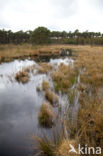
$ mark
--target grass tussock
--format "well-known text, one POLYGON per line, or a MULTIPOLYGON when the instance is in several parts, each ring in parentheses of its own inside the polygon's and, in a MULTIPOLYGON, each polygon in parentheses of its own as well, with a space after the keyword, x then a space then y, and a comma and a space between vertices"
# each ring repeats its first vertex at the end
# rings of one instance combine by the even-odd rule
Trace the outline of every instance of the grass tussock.
POLYGON ((49 89, 50 87, 49 82, 48 82, 44 80, 43 79, 42 85, 42 89, 45 91, 49 89))
POLYGON ((45 96, 48 101, 52 104, 57 104, 59 101, 58 97, 54 92, 50 90, 46 90, 45 92, 45 96))
POLYGON ((45 156, 76 156, 78 155, 72 152, 69 153, 69 151, 71 148, 70 149, 70 144, 74 146, 77 151, 77 149, 78 143, 76 142, 77 140, 70 139, 69 137, 65 138, 65 134, 63 129, 60 127, 56 127, 56 131, 53 131, 52 136, 50 138, 45 135, 45 134, 40 137, 34 136, 32 137, 35 142, 36 140, 36 150, 37 150, 36 154, 42 156, 40 155, 45 156))
POLYGON ((77 80, 77 75, 78 73, 74 70, 69 67, 69 66, 62 64, 61 64, 58 69, 54 72, 52 74, 52 78, 54 82, 55 91, 57 92, 61 91, 63 93, 67 93, 70 87, 72 87, 72 86, 77 80))
POLYGON ((43 103, 40 109, 39 115, 38 116, 39 124, 44 127, 51 128, 52 127, 54 123, 55 113, 53 109, 53 108, 49 102, 44 102, 46 103, 43 103))
POLYGON ((36 65, 32 65, 30 66, 24 67, 21 71, 17 72, 15 78, 18 82, 25 83, 27 83, 29 81, 30 77, 29 73, 32 72, 33 74, 35 66, 36 65))
POLYGON ((68 100, 70 105, 74 105, 76 97, 77 97, 77 90, 75 88, 73 89, 68 90, 68 100))
POLYGON ((40 86, 37 86, 36 88, 37 92, 40 92, 41 90, 40 86))
POLYGON ((35 65, 29 65, 31 66, 24 67, 23 70, 24 71, 29 73, 30 72, 34 73, 33 72, 35 68, 35 65))
MULTIPOLYGON (((35 142, 36 140, 37 145, 36 146, 36 151, 37 149, 36 155, 37 155, 40 156, 38 155, 43 156, 56 156, 55 152, 56 148, 55 144, 53 144, 55 143, 51 141, 48 137, 44 136, 42 137, 32 136, 32 138, 35 142)), ((35 154, 33 155, 35 156, 35 154)))
POLYGON ((41 74, 50 72, 52 69, 52 65, 48 63, 42 63, 38 64, 40 65, 38 69, 38 73, 42 73, 41 74))
POLYGON ((56 156, 76 156, 80 155, 73 152, 68 153, 70 152, 68 151, 72 148, 70 148, 70 144, 74 146, 74 147, 77 152, 77 144, 75 140, 65 139, 64 140, 63 139, 61 143, 56 150, 56 156))
POLYGON ((16 73, 15 79, 20 83, 20 82, 23 83, 23 84, 28 82, 30 78, 29 73, 22 70, 23 71, 18 71, 20 72, 16 73))

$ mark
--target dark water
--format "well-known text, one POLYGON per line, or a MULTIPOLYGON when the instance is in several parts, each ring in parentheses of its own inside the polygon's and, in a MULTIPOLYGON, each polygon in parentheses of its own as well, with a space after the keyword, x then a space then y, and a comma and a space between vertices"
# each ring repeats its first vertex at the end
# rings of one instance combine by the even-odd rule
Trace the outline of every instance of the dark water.
POLYGON ((43 94, 38 94, 36 90, 36 86, 44 79, 45 79, 45 75, 41 75, 31 76, 31 79, 29 83, 25 85, 19 84, 16 81, 12 82, 8 79, 8 75, 10 74, 14 74, 17 69, 21 67, 23 62, 17 62, 17 60, 15 64, 15 62, 3 64, 0 67, 0 74, 3 74, 3 77, 0 78, 0 156, 26 156, 33 152, 31 147, 32 143, 31 136, 34 132, 37 133, 39 132, 39 129, 37 117, 39 110, 40 106, 44 100, 44 96, 41 95, 43 94), (20 65, 17 67, 18 63, 20 65))
POLYGON ((0 91, 0 155, 4 156, 9 155, 13 156, 20 155, 28 155, 28 152, 32 149, 29 149, 31 140, 30 139, 30 134, 32 134, 34 132, 38 131, 38 126, 37 115, 39 110, 40 104, 41 104, 43 100, 43 96, 38 95, 32 87, 34 85, 33 82, 31 87, 31 85, 27 85, 26 88, 23 86, 17 86, 15 87, 13 86, 0 91))
MULTIPOLYGON (((27 61, 17 61, 17 60, 10 63, 5 63, 0 65, 0 156, 27 156, 33 153, 31 136, 34 132, 36 134, 41 133, 41 128, 39 127, 37 118, 39 110, 41 105, 45 100, 43 93, 39 93, 36 91, 36 87, 40 84, 41 84, 44 79, 48 79, 48 78, 45 74, 39 75, 41 74, 33 75, 31 73, 31 78, 29 83, 25 84, 26 85, 19 84, 14 80, 14 76, 16 72, 22 68, 23 66, 30 65, 34 64, 36 62, 25 60, 27 61), (13 76, 10 78, 11 74, 13 76)), ((55 61, 51 60, 50 63, 58 63, 63 61, 61 60, 57 60, 55 61)))

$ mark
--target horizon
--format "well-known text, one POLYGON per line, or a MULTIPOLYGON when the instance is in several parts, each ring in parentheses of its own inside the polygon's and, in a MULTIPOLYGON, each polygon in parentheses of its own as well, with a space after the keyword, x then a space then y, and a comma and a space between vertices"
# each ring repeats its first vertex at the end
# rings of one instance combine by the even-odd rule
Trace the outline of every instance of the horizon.
POLYGON ((10 30, 12 29, 7 29, 3 28, 1 29, 0 27, 0 30, 4 31, 2 30, 6 31, 10 31, 14 33, 21 31, 25 32, 29 31, 33 31, 39 27, 45 27, 46 28, 51 32, 56 31, 54 32, 58 31, 57 32, 61 32, 65 31, 67 33, 71 32, 72 33, 73 33, 77 30, 80 32, 78 33, 82 33, 86 32, 90 33, 91 32, 95 33, 99 33, 103 34, 103 32, 97 31, 99 32, 93 31, 87 31, 89 30, 80 31, 79 29, 75 29, 74 31, 68 30, 70 31, 63 30, 59 30, 61 31, 57 30, 51 30, 48 28, 44 26, 39 26, 34 29, 32 30, 25 30, 21 29, 16 31, 10 30))

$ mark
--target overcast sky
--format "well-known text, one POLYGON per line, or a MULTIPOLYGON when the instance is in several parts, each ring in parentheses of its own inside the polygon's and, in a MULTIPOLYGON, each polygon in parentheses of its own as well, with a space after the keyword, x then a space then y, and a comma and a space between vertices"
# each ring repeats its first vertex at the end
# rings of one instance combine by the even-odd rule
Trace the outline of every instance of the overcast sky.
POLYGON ((51 30, 55 30, 64 31, 62 30, 69 31, 75 31, 73 30, 78 29, 81 31, 89 30, 90 31, 99 31, 103 33, 103 0, 0 0, 0 29, 7 29, 5 30, 11 29, 12 31, 25 30, 23 31, 29 30, 33 30, 37 27, 40 26, 44 26, 50 29, 51 30))

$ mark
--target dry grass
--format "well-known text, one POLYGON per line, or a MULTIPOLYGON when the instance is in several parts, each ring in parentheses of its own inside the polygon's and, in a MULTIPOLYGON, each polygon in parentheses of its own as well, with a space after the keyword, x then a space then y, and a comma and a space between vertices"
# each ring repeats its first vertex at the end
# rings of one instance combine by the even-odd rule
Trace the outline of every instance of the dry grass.
POLYGON ((61 48, 66 49, 68 49, 69 48, 78 53, 79 52, 84 52, 87 51, 85 52, 93 51, 91 52, 96 51, 101 52, 103 51, 103 47, 101 46, 97 47, 99 46, 90 47, 92 46, 85 46, 69 45, 50 45, 46 46, 48 45, 45 46, 41 45, 43 46, 37 45, 39 46, 28 44, 16 45, 10 44, 6 44, 8 45, 0 45, 0 58, 2 57, 10 59, 9 58, 17 57, 26 56, 28 56, 38 54, 43 52, 47 53, 45 52, 49 53, 48 52, 52 54, 53 54, 57 53, 58 55, 61 48))
POLYGON ((80 104, 80 107, 77 118, 77 124, 80 135, 79 138, 80 143, 83 145, 86 143, 89 146, 95 147, 98 146, 102 148, 103 149, 103 105, 103 94, 102 90, 103 82, 103 47, 87 47, 87 49, 83 49, 83 47, 82 46, 82 51, 78 52, 79 55, 78 58, 75 63, 76 68, 81 70, 80 83, 78 90, 81 92, 79 100, 80 104))
POLYGON ((80 134, 79 139, 82 146, 86 141, 86 144, 88 144, 88 146, 96 147, 98 146, 102 148, 103 150, 103 108, 102 110, 103 106, 103 100, 98 99, 98 97, 96 95, 92 97, 91 98, 85 95, 81 95, 80 100, 81 107, 78 113, 77 121, 78 125, 78 129, 80 130, 80 134))
POLYGON ((52 70, 52 65, 48 63, 39 63, 39 65, 40 65, 38 69, 38 73, 42 73, 40 74, 44 73, 47 73, 52 70))
POLYGON ((75 140, 65 139, 63 140, 62 141, 60 145, 59 145, 56 151, 56 156, 77 156, 80 154, 75 154, 74 152, 70 152, 69 154, 70 147, 70 144, 74 146, 75 150, 79 151, 77 149, 77 144, 75 140))
POLYGON ((11 61, 15 59, 24 59, 30 57, 34 59, 36 56, 41 55, 39 56, 44 55, 44 51, 45 52, 45 56, 59 55, 59 52, 61 48, 70 48, 70 46, 64 45, 51 45, 47 46, 47 45, 45 46, 41 45, 43 46, 38 45, 38 46, 30 44, 15 45, 11 44, 6 44, 8 45, 0 45, 0 62, 7 62, 11 61))
POLYGON ((28 82, 30 78, 29 73, 34 71, 35 65, 30 65, 32 66, 29 66, 22 68, 22 70, 16 73, 15 79, 19 82, 26 83, 28 82))
POLYGON ((92 87, 96 86, 94 87, 98 87, 102 85, 103 83, 103 67, 102 69, 103 63, 103 47, 89 47, 86 49, 84 48, 82 52, 79 52, 79 56, 75 64, 77 68, 81 69, 85 69, 82 73, 81 78, 81 82, 87 85, 88 84, 92 86, 92 87))
POLYGON ((41 126, 51 128, 52 127, 54 123, 55 113, 53 109, 53 108, 49 102, 44 102, 46 103, 43 103, 40 109, 39 116, 38 114, 39 123, 41 126))
POLYGON ((54 153, 56 149, 56 147, 54 143, 47 137, 46 136, 42 137, 32 136, 32 138, 35 142, 36 140, 36 147, 35 148, 37 152, 35 152, 37 153, 33 155, 35 156, 56 156, 56 154, 54 153))
POLYGON ((15 79, 20 83, 20 82, 23 83, 23 84, 28 82, 30 78, 29 73, 22 70, 23 71, 18 71, 20 72, 16 73, 15 79))
MULTIPOLYGON (((80 95, 78 105, 80 106, 78 110, 78 113, 74 122, 72 115, 71 116, 72 111, 73 105, 70 105, 68 110, 66 110, 65 115, 63 119, 63 127, 65 127, 68 136, 69 136, 66 140, 64 135, 63 139, 62 137, 62 142, 61 142, 55 147, 53 143, 53 149, 52 154, 49 155, 52 156, 72 156, 68 152, 70 143, 76 147, 77 143, 81 145, 82 147, 87 144, 89 148, 90 147, 101 147, 103 151, 103 47, 78 46, 72 46, 73 49, 77 52, 78 56, 74 64, 74 69, 70 70, 69 66, 61 65, 59 67, 56 71, 52 73, 52 76, 56 92, 57 91, 62 91, 60 92, 65 93, 70 96, 68 97, 71 104, 73 104, 75 99, 76 94, 74 90, 73 94, 70 90, 74 83, 77 83, 76 87, 76 91, 79 91, 80 95), (77 81, 77 77, 79 73, 80 75, 80 81, 78 85, 77 81)), ((50 93, 49 95, 51 97, 52 97, 50 93)), ((102 153, 101 155, 103 155, 103 152, 102 153)), ((92 156, 92 154, 89 155, 92 156)), ((50 140, 49 143, 51 142, 50 140)))
POLYGON ((50 87, 49 82, 48 82, 44 80, 43 79, 42 85, 42 89, 45 91, 49 89, 50 89, 50 87))
POLYGON ((54 92, 50 90, 46 90, 45 92, 45 96, 50 103, 53 104, 57 104, 59 101, 58 97, 54 92))
POLYGON ((63 64, 61 64, 57 70, 52 73, 52 78, 54 82, 55 91, 57 92, 62 91, 62 93, 67 93, 70 87, 72 87, 72 86, 77 80, 78 73, 74 70, 76 69, 72 69, 68 66, 63 64))
POLYGON ((9 44, 7 45, 0 45, 0 57, 3 57, 8 58, 6 57, 10 58, 15 57, 26 56, 30 56, 32 54, 36 54, 37 49, 41 47, 39 46, 34 46, 30 44, 17 45, 9 44))
POLYGON ((35 68, 35 65, 30 65, 28 66, 23 68, 23 71, 27 72, 30 73, 28 72, 33 72, 35 68))

